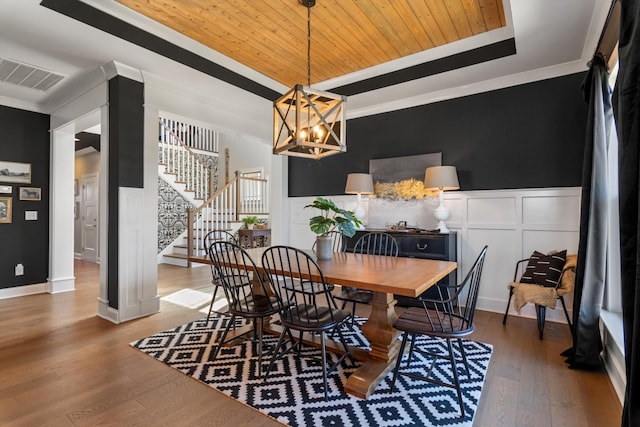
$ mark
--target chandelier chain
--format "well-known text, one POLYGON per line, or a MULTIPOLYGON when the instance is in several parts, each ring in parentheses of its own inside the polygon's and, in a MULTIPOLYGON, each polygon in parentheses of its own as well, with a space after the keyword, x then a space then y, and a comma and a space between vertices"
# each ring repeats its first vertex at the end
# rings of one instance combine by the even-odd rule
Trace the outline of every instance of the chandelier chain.
POLYGON ((307 8, 307 79, 308 87, 310 87, 311 75, 311 56, 310 58, 311 52, 311 8, 310 4, 307 8))

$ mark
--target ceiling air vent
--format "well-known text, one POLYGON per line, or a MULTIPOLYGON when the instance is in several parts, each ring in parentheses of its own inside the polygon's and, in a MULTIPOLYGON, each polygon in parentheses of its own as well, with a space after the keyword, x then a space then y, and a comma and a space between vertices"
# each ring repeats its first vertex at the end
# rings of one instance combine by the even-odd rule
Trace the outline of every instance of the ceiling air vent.
POLYGON ((0 57, 0 81, 24 87, 35 89, 42 91, 46 91, 64 78, 63 75, 53 73, 46 70, 0 57))

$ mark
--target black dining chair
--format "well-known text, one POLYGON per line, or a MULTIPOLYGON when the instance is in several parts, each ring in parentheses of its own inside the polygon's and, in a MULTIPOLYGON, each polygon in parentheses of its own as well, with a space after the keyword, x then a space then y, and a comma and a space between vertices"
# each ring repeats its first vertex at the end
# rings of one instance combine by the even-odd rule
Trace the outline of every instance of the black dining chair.
POLYGON ((341 329, 349 317, 349 313, 338 308, 319 266, 307 252, 287 246, 273 246, 264 251, 262 258, 262 265, 281 306, 280 321, 283 328, 265 376, 266 381, 276 361, 293 352, 299 357, 319 357, 309 356, 307 351, 303 352, 303 333, 314 333, 320 336, 321 351, 320 358, 322 367, 325 401, 328 397, 328 383, 327 376, 347 357, 355 364, 341 329), (345 351, 332 366, 327 367, 326 334, 336 332, 345 351), (298 331, 298 339, 294 338, 292 331, 298 331))
POLYGON ((231 317, 224 330, 211 360, 216 359, 223 345, 239 337, 235 336, 227 341, 226 338, 231 327, 235 323, 236 317, 253 320, 253 341, 257 343, 258 365, 258 376, 262 376, 262 367, 263 345, 262 337, 265 318, 277 314, 281 309, 277 298, 271 295, 257 271, 255 263, 248 253, 237 244, 224 241, 217 241, 210 246, 208 252, 212 263, 217 273, 219 281, 229 302, 228 313, 231 317))
MULTIPOLYGON (((221 241, 232 242, 230 243, 238 244, 236 237, 232 234, 223 230, 214 230, 207 233, 203 238, 202 244, 206 255, 209 255, 209 249, 213 243, 221 241)), ((211 264, 212 282, 214 289, 208 313, 207 318, 207 322, 208 322, 213 311, 213 307, 216 299, 217 292, 221 285, 214 267, 211 264)), ((222 315, 227 313, 218 313, 222 315)))
POLYGON ((430 382, 455 389, 462 417, 464 417, 464 407, 454 351, 452 341, 456 340, 468 379, 471 376, 462 338, 474 332, 474 326, 473 322, 484 261, 488 247, 485 245, 464 280, 456 285, 436 284, 440 297, 432 299, 418 298, 422 303, 423 307, 412 307, 403 312, 392 326, 403 333, 402 342, 393 374, 390 390, 392 393, 399 375, 430 382), (435 362, 439 357, 450 361, 453 383, 448 383, 432 375, 435 362), (416 343, 417 336, 425 336, 446 341, 447 355, 431 351, 433 342, 422 347, 416 343), (414 352, 423 355, 433 360, 430 366, 417 366, 418 358, 413 358, 414 352), (411 341, 408 357, 403 357, 409 336, 411 341), (405 359, 406 363, 404 370, 399 369, 405 359))
MULTIPOLYGON (((399 246, 396 239, 392 236, 383 232, 370 232, 362 236, 357 240, 353 250, 354 253, 373 255, 393 256, 397 258, 399 251, 399 246)), ((351 318, 352 325, 355 320, 357 304, 369 304, 374 294, 370 291, 355 288, 343 286, 338 294, 335 295, 335 299, 342 301, 342 309, 345 309, 348 303, 352 303, 351 318)))

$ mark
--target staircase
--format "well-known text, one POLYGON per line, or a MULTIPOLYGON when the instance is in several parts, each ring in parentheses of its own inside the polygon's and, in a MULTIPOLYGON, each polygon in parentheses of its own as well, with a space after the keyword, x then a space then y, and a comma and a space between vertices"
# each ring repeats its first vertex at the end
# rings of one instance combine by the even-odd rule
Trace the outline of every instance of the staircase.
POLYGON ((190 265, 187 260, 189 255, 204 255, 201 242, 206 234, 213 230, 224 230, 235 234, 242 225, 241 218, 250 215, 268 219, 269 205, 268 181, 262 178, 246 177, 237 172, 234 178, 220 190, 215 191, 215 161, 210 161, 212 151, 217 152, 217 137, 211 134, 205 129, 174 120, 160 118, 159 163, 159 173, 192 207, 186 210, 186 231, 177 239, 159 253, 159 261, 184 266, 190 265))
POLYGON ((159 124, 159 165, 160 171, 166 178, 171 175, 172 179, 167 179, 179 193, 192 203, 199 205, 202 201, 207 200, 214 191, 215 185, 215 175, 213 169, 214 163, 213 158, 217 156, 218 148, 217 132, 179 121, 161 117, 159 124))
POLYGON ((252 215, 262 218, 268 218, 269 206, 268 180, 264 179, 243 177, 236 171, 236 176, 223 188, 198 207, 187 211, 187 229, 184 235, 180 237, 180 242, 173 245, 173 252, 163 254, 165 258, 170 258, 169 263, 186 266, 188 265, 187 259, 190 255, 197 256, 205 254, 202 245, 203 237, 212 230, 223 230, 235 234, 242 225, 242 220, 245 216, 252 215))

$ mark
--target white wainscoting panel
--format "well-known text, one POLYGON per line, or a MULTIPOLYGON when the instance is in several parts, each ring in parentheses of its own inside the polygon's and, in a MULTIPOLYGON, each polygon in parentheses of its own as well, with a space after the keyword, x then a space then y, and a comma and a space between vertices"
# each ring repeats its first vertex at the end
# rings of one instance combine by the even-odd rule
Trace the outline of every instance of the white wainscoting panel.
MULTIPOLYGON (((415 226, 426 229, 431 229, 435 228, 437 221, 433 215, 433 210, 438 206, 437 199, 429 199, 406 201, 394 201, 378 198, 371 198, 364 207, 367 211, 367 216, 368 220, 366 224, 370 228, 385 229, 387 225, 391 225, 396 224, 400 221, 406 221, 408 225, 415 226)), ((353 201, 356 201, 355 196, 351 196, 353 201)))
POLYGON ((484 265, 481 282, 478 306, 482 309, 492 311, 504 311, 508 294, 507 285, 510 281, 516 264, 506 260, 512 259, 513 254, 521 252, 518 246, 517 232, 513 230, 495 229, 468 229, 465 237, 461 235, 462 245, 462 263, 459 263, 459 279, 463 279, 464 275, 468 272, 484 245, 488 245, 488 250, 484 265))
POLYGON ((580 196, 546 196, 542 197, 532 196, 522 197, 523 224, 528 226, 537 225, 555 226, 562 225, 579 227, 580 196))
POLYGON ((144 210, 144 189, 138 188, 119 187, 119 212, 118 219, 119 223, 118 262, 119 300, 118 307, 120 323, 121 322, 141 316, 140 307, 142 297, 144 260, 143 256, 144 210))
POLYGON ((467 222, 471 224, 497 225, 502 227, 506 225, 512 226, 516 224, 516 212, 515 205, 516 201, 515 197, 489 197, 485 198, 471 197, 467 199, 467 222))

